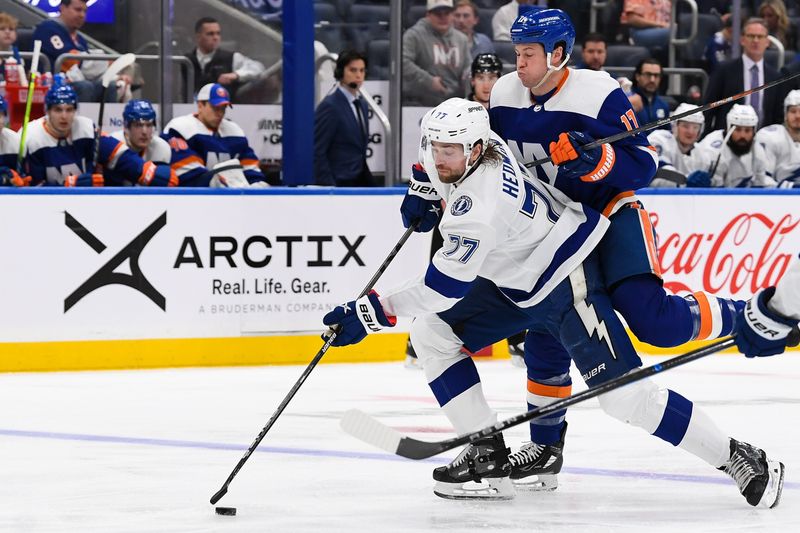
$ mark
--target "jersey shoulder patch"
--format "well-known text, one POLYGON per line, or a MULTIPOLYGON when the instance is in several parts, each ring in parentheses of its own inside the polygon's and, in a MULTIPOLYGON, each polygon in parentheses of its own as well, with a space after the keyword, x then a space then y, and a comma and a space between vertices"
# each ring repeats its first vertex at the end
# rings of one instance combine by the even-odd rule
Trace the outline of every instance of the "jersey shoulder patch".
POLYGON ((451 205, 451 214, 454 216, 460 216, 465 214, 470 211, 473 205, 473 202, 470 196, 466 195, 460 195, 451 205))

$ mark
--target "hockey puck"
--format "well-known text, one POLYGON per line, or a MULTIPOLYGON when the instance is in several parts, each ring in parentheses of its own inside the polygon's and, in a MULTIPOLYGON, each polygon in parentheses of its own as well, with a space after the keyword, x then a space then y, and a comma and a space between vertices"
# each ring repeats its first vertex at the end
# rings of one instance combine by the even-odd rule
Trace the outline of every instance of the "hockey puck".
POLYGON ((235 516, 236 514, 236 508, 234 507, 216 507, 215 510, 216 514, 220 515, 229 516, 235 516))

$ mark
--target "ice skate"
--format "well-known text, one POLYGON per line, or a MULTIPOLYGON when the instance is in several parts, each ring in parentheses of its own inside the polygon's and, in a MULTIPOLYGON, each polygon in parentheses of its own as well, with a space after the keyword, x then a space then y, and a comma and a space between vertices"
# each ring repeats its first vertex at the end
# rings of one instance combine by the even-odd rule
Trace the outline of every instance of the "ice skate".
POLYGON ((436 468, 433 473, 433 478, 437 482, 433 490, 436 495, 446 499, 505 500, 513 498, 515 494, 514 488, 508 476, 508 455, 510 450, 506 447, 501 434, 478 440, 470 444, 448 465, 436 468))
POLYGON ((507 339, 509 352, 511 359, 511 364, 516 367, 521 368, 526 368, 526 365, 524 357, 524 351, 525 331, 512 336, 507 339))
POLYGON ((529 491, 552 491, 558 487, 557 475, 560 471, 563 463, 563 453, 565 433, 567 426, 565 422, 558 442, 548 445, 543 445, 531 442, 526 443, 516 452, 509 455, 509 462, 511 466, 510 478, 517 489, 529 491))
POLYGON ((769 460, 763 450, 744 442, 730 439, 730 458, 720 469, 733 478, 742 494, 750 505, 771 508, 776 507, 779 503, 782 491, 784 478, 784 465, 777 461, 769 460))

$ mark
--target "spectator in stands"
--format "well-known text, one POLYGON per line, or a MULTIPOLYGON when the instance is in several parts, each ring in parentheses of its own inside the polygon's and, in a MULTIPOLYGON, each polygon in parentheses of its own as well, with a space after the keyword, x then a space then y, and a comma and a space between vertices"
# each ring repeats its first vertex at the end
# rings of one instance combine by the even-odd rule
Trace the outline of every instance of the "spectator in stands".
POLYGON ((369 139, 368 106, 359 91, 364 81, 367 63, 365 56, 357 51, 347 50, 339 54, 334 75, 339 84, 318 106, 315 113, 314 181, 316 185, 337 186, 375 186, 374 181, 366 160, 369 139))
POLYGON ((487 53, 476 56, 471 65, 471 82, 472 91, 467 99, 478 102, 488 110, 490 101, 491 90, 502 74, 503 67, 502 62, 496 54, 492 53, 487 53))
POLYGON ((694 172, 691 180, 687 178, 687 187, 719 187, 734 188, 757 187, 776 187, 776 182, 767 174, 767 156, 762 145, 754 141, 758 118, 753 107, 749 105, 734 104, 726 116, 727 132, 723 129, 718 129, 709 133, 698 145, 710 151, 715 160, 709 172, 694 172))
POLYGON ((582 44, 582 57, 580 63, 576 64, 576 68, 588 69, 598 71, 602 69, 605 64, 607 56, 607 45, 605 37, 600 33, 593 32, 585 34, 582 44))
MULTIPOLYGON (((87 41, 79 32, 85 22, 87 7, 87 0, 61 0, 59 16, 52 19, 46 19, 36 26, 32 39, 42 41, 42 53, 49 58, 53 69, 57 59, 61 54, 86 54, 91 52, 87 41)), ((103 99, 104 94, 107 102, 117 102, 116 84, 112 84, 105 91, 99 78, 106 72, 104 62, 94 61, 79 62, 75 61, 65 61, 60 68, 82 102, 97 102, 103 99)), ((129 85, 131 81, 130 75, 122 74, 117 77, 129 85)))
POLYGON ((212 169, 216 164, 233 159, 239 159, 248 185, 265 182, 265 178, 259 167, 259 162, 241 127, 225 117, 227 107, 231 105, 229 91, 219 84, 209 83, 201 88, 196 96, 197 104, 197 112, 174 118, 165 126, 163 137, 168 141, 172 151, 171 164, 180 181, 180 186, 209 186, 214 175, 212 169))
POLYGON ((661 54, 668 47, 672 4, 672 0, 625 0, 620 20, 621 24, 628 26, 633 44, 646 47, 655 55, 661 54))
POLYGON ((195 92, 206 85, 216 83, 226 88, 230 94, 234 96, 234 102, 243 97, 243 93, 254 90, 251 85, 245 86, 249 82, 255 80, 264 69, 264 65, 239 53, 230 51, 220 48, 221 38, 221 27, 218 21, 211 17, 203 17, 198 19, 194 26, 196 47, 185 56, 192 62, 194 69, 195 92))
POLYGON ((727 61, 731 59, 733 33, 732 26, 732 17, 730 14, 722 15, 723 28, 710 37, 706 45, 702 58, 708 65, 708 72, 712 73, 720 63, 727 61))
MULTIPOLYGON (((8 52, 12 51, 12 47, 15 43, 17 39, 17 32, 18 20, 14 17, 4 12, 0 12, 0 51, 8 52)), ((5 79, 5 57, 0 57, 0 79, 5 79)))
POLYGON ((475 32, 475 27, 479 21, 479 14, 478 9, 474 2, 470 0, 457 0, 453 14, 454 24, 455 28, 465 34, 468 38, 471 45, 471 57, 474 58, 479 54, 490 53, 494 53, 495 49, 489 37, 483 33, 475 32))
POLYGON ((407 102, 427 106, 434 106, 451 97, 466 95, 466 81, 468 77, 471 60, 469 41, 465 35, 453 28, 453 0, 427 0, 427 14, 403 34, 403 94, 407 102))
MULTIPOLYGON (((746 21, 743 27, 741 39, 743 54, 740 58, 720 64, 712 75, 705 96, 705 103, 709 103, 780 78, 779 72, 764 62, 764 53, 769 45, 768 30, 765 20, 758 18, 751 18, 746 21)), ((754 107, 762 126, 778 123, 783 121, 782 100, 786 92, 774 91, 755 92, 747 97, 743 102, 754 107)), ((706 123, 712 129, 725 129, 725 116, 731 108, 731 103, 713 109, 706 114, 706 123)))
POLYGON ((797 44, 797 29, 790 21, 787 12, 786 6, 782 0, 764 0, 760 5, 758 9, 758 16, 765 20, 770 34, 779 40, 783 45, 786 50, 796 50, 797 44))
MULTIPOLYGON (((631 88, 632 94, 628 97, 636 114, 637 122, 642 125, 661 119, 669 115, 670 109, 666 101, 659 96, 658 91, 662 78, 662 65, 657 59, 651 57, 641 60, 636 66, 633 85, 631 88)), ((669 129, 669 125, 663 125, 663 129, 669 129)))
POLYGON ((493 36, 495 41, 510 41, 510 28, 518 16, 520 5, 534 5, 538 4, 538 0, 511 0, 511 1, 497 9, 492 19, 493 36))

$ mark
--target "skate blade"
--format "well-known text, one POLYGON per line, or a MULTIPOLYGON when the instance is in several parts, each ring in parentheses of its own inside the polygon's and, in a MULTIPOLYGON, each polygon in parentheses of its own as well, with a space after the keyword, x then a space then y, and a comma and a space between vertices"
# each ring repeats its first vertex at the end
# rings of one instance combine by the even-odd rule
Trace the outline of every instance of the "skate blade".
POLYGON ((557 475, 553 474, 549 474, 545 475, 534 475, 519 479, 513 479, 512 482, 516 489, 522 492, 529 492, 552 491, 556 490, 558 486, 558 482, 557 475))
POLYGON ((783 463, 776 461, 768 461, 768 466, 770 474, 769 478, 769 482, 759 503, 759 506, 770 508, 774 508, 779 504, 782 492, 784 481, 784 475, 785 469, 783 463))
POLYGON ((509 500, 515 498, 515 493, 514 486, 507 477, 505 478, 486 478, 478 482, 472 481, 464 483, 453 483, 437 482, 434 488, 434 493, 441 498, 457 500, 509 500))

